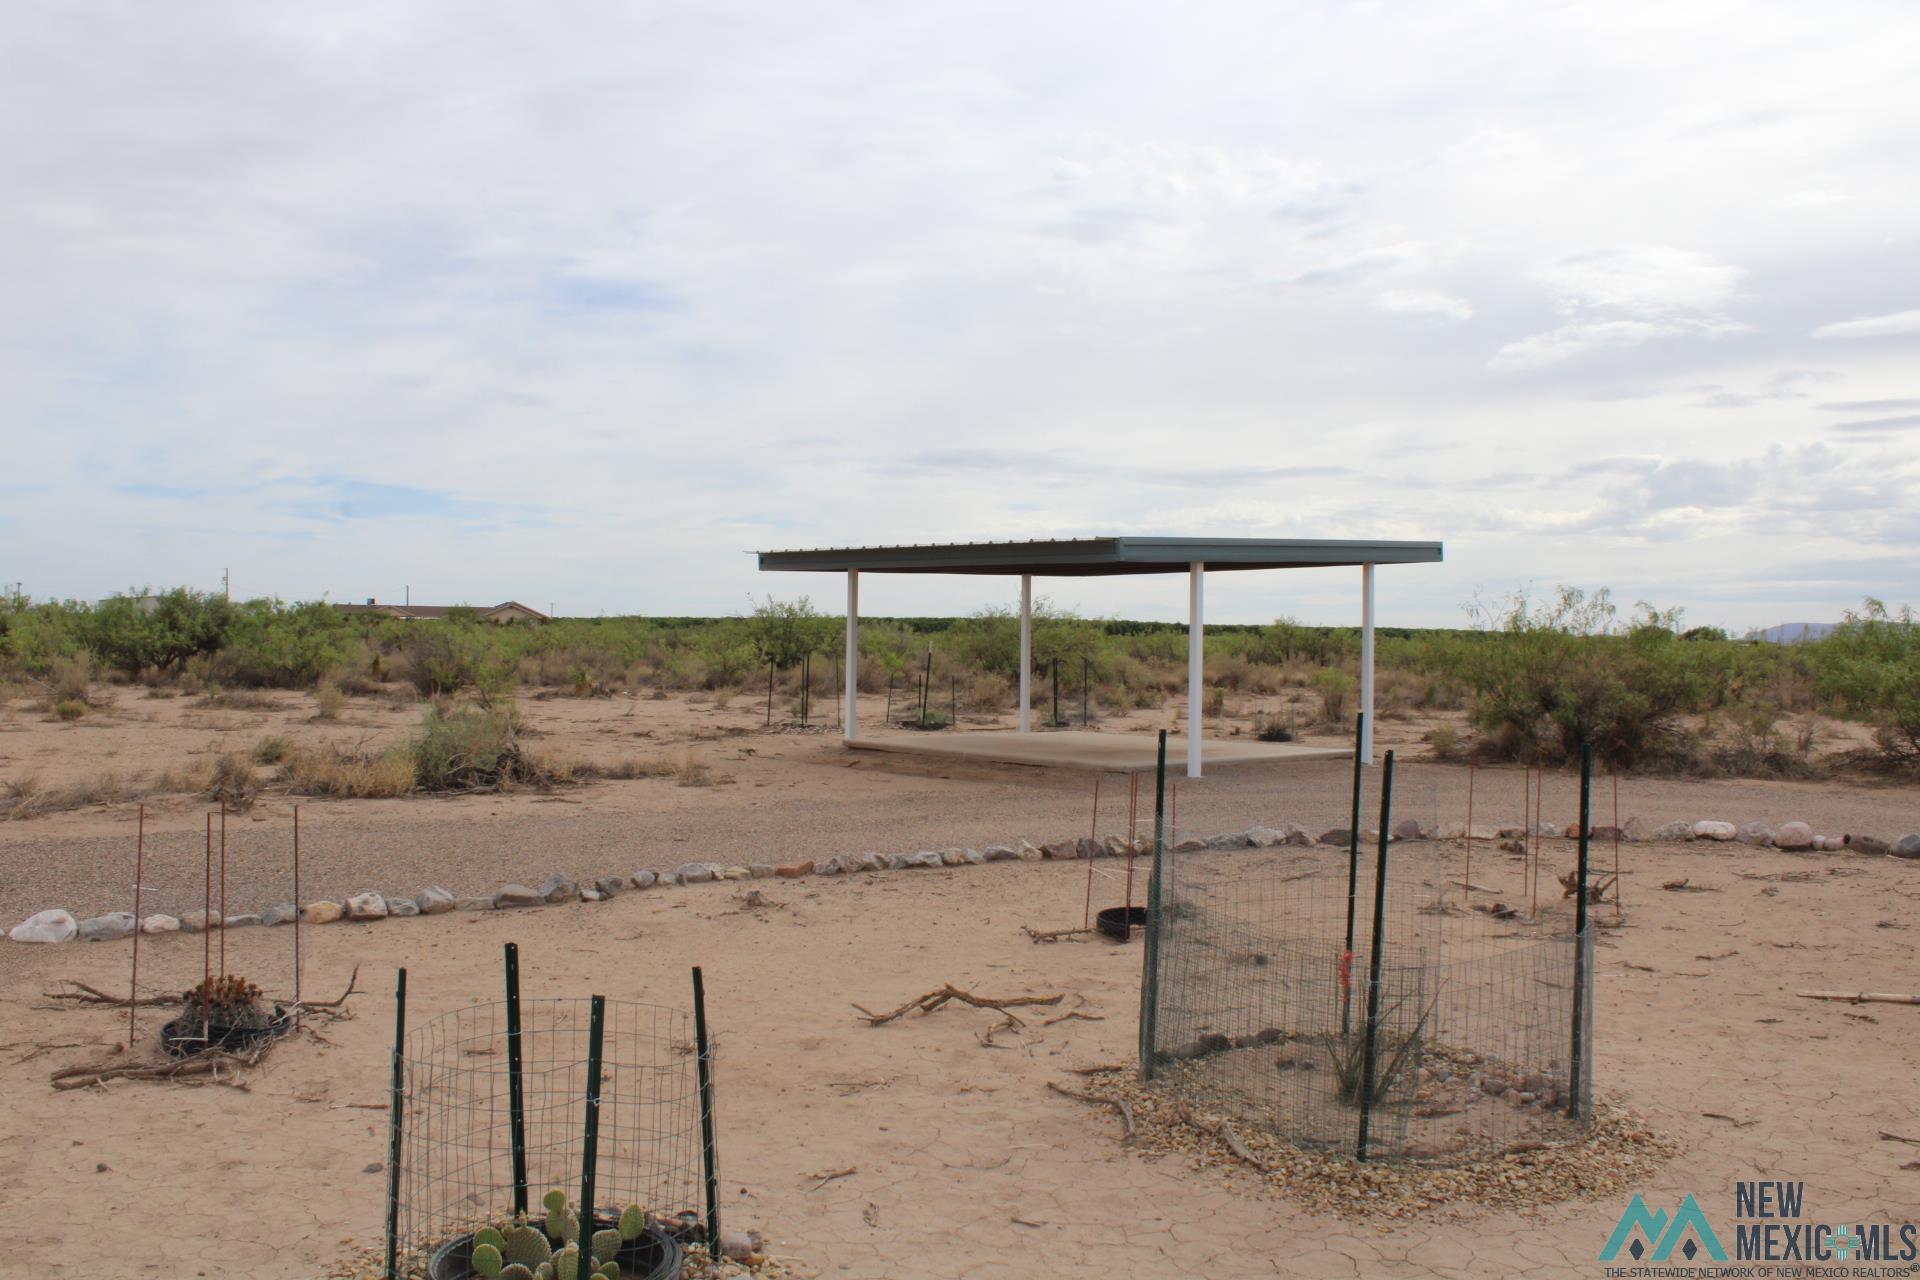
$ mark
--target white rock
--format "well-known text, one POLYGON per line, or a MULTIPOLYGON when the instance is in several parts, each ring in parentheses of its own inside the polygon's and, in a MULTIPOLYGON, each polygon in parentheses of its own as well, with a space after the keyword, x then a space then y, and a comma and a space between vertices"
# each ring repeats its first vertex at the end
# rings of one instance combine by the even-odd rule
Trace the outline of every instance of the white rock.
POLYGON ((677 868, 673 874, 676 881, 683 885, 711 882, 715 879, 714 869, 707 863, 686 863, 677 868))
POLYGON ((1735 839, 1739 829, 1732 823, 1712 820, 1702 820, 1693 824, 1692 831, 1693 838, 1720 841, 1731 841, 1735 839))
POLYGON ((1768 823, 1758 820, 1753 820, 1741 825, 1737 830, 1735 838, 1741 843, 1756 846, 1769 846, 1775 844, 1774 831, 1768 823))
POLYGON ((728 866, 718 872, 718 879, 729 881, 739 881, 752 879, 750 869, 744 866, 728 866))
POLYGON ((78 924, 72 914, 62 909, 47 909, 30 916, 10 930, 9 936, 13 941, 27 943, 64 943, 72 940, 78 933, 78 924))
POLYGON ((1044 860, 1044 853, 1039 848, 1026 840, 1021 840, 1015 848, 1015 856, 1019 861, 1028 862, 1036 862, 1044 860))
POLYGON ((402 898, 395 898, 386 902, 388 914, 393 917, 414 917, 423 914, 418 904, 414 899, 402 898))
POLYGON ((980 865, 986 860, 980 850, 970 847, 961 850, 962 861, 969 865, 980 865))
POLYGON ((1795 850, 1816 847, 1816 837, 1809 824, 1798 821, 1791 821, 1782 825, 1774 835, 1774 844, 1781 849, 1795 850))
POLYGON ((172 915, 155 913, 143 919, 141 923, 141 931, 148 935, 179 932, 181 928, 180 921, 172 915))
MULTIPOLYGON (((1189 836, 1181 839, 1172 846, 1173 850, 1178 853, 1197 852, 1208 848, 1208 840, 1197 836, 1189 836)), ((1120 843, 1120 852, 1125 853, 1124 843, 1120 843)))
POLYGON ((634 871, 628 878, 632 888, 642 890, 653 887, 660 879, 658 871, 649 868, 634 871))
POLYGON ((300 914, 301 922, 311 924, 325 924, 340 920, 344 914, 341 904, 328 900, 319 900, 302 905, 300 914))
POLYGON ((131 936, 135 929, 136 921, 131 912, 113 912, 81 921, 78 925, 78 937, 80 941, 93 942, 117 940, 131 936))
POLYGON ((1013 846, 1004 844, 988 845, 983 851, 983 856, 987 862, 1014 860, 1019 856, 1013 846))
POLYGON ((425 887, 413 900, 420 914, 429 916, 451 912, 455 909, 457 899, 451 891, 440 885, 425 887))
POLYGON ((774 878, 777 874, 777 867, 773 864, 755 863, 748 866, 751 878, 758 879, 774 878))
POLYGON ((272 927, 291 923, 298 913, 292 903, 283 903, 271 906, 261 913, 261 923, 265 926, 272 927))
POLYGON ((939 855, 942 865, 949 866, 965 865, 964 848, 953 847, 939 851, 939 855))
POLYGON ((598 893, 603 900, 616 897, 629 886, 625 876, 603 876, 595 879, 592 886, 594 891, 598 893))
POLYGON ((261 914, 255 913, 239 913, 225 917, 224 928, 228 930, 258 926, 262 924, 263 918, 261 914))
POLYGON ((1244 835, 1254 847, 1269 847, 1282 843, 1285 838, 1285 832, 1276 828, 1265 826, 1255 826, 1247 829, 1244 835))
POLYGON ((1694 824, 1682 820, 1665 823, 1654 829, 1646 836, 1647 840, 1655 842, 1684 842, 1696 838, 1694 824))
POLYGON ((381 894, 371 891, 366 891, 349 896, 346 901, 346 915, 350 920, 367 921, 385 918, 389 914, 387 903, 381 894))

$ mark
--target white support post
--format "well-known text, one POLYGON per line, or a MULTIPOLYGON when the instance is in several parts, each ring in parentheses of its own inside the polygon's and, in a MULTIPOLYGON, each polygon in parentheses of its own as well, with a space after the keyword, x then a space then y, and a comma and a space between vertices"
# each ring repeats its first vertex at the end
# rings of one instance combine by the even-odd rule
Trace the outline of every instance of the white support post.
POLYGON ((859 570, 849 569, 847 576, 847 607, 845 641, 844 723, 846 739, 852 740, 858 737, 857 716, 857 688, 859 663, 858 614, 859 570))
POLYGON ((1031 677, 1032 661, 1032 575, 1021 575, 1020 627, 1020 654, 1018 731, 1023 734, 1030 731, 1031 677))
POLYGON ((1373 742, 1375 726, 1374 703, 1375 672, 1375 647, 1374 564, 1362 564, 1362 617, 1360 659, 1360 709, 1364 718, 1359 750, 1364 764, 1371 766, 1375 763, 1373 742))
POLYGON ((1204 678, 1204 563, 1193 561, 1190 565, 1190 613, 1189 638, 1187 778, 1196 779, 1202 777, 1202 705, 1204 678))

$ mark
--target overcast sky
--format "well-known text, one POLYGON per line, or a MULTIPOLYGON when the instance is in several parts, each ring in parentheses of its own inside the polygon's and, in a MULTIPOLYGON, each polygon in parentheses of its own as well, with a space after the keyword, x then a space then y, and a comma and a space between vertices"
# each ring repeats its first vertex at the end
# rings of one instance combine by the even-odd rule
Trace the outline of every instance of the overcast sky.
MULTIPOLYGON (((797 546, 1127 533, 1444 539, 1446 564, 1381 570, 1381 621, 1459 626, 1465 600, 1567 582, 1686 608, 1689 621, 1739 626, 1832 618, 1866 594, 1920 602, 1920 8, 1909 0, 1643 3, 851 4, 25 3, 0 10, 0 577, 39 595, 97 596, 135 584, 217 586, 230 566, 236 595, 527 603, 568 613, 733 613, 767 590, 841 608, 837 579, 756 573, 751 550, 797 546)), ((1353 620, 1358 571, 1218 576, 1209 609, 1220 620, 1353 620)), ((869 613, 960 612, 1014 595, 996 580, 895 578, 865 587, 869 613)), ((1155 578, 1037 588, 1094 614, 1178 617, 1184 585, 1155 578)))

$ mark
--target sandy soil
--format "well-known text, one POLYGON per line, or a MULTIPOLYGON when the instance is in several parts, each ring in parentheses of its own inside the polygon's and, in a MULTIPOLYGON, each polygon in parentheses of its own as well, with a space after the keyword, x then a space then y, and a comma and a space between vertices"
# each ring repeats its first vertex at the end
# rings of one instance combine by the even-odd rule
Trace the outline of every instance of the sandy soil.
MULTIPOLYGON (((110 1275, 309 1276, 379 1231, 384 1133, 376 1105, 384 1094, 393 966, 408 965, 416 1018, 492 997, 501 942, 522 944, 530 994, 598 992, 686 1005, 687 965, 706 966, 722 1051, 725 1213, 767 1231, 775 1251, 826 1277, 1585 1275, 1622 1205, 1615 1199, 1390 1228, 1317 1217, 1253 1193, 1239 1174, 1128 1154, 1109 1115, 1045 1091, 1068 1068, 1125 1060, 1135 1037, 1140 948, 1100 944, 1033 945, 1020 929, 1079 923, 1086 871, 1076 864, 999 865, 754 885, 776 906, 743 911, 737 884, 630 893, 610 903, 307 930, 309 989, 331 996, 362 966, 356 1018, 277 1048, 244 1091, 125 1083, 85 1093, 51 1093, 47 1073, 118 1042, 124 1023, 109 1012, 51 1013, 36 998, 57 978, 124 983, 124 947, 7 948, 0 1028, 9 1123, 0 1144, 0 1196, 24 1218, 52 1224, 44 1243, 55 1255, 110 1275), (848 1006, 889 1007, 949 981, 986 993, 1064 992, 1102 1022, 1066 1021, 984 1049, 976 1038, 997 1015, 961 1008, 870 1029, 848 1006), (809 1174, 852 1166, 859 1172, 814 1191, 809 1174), (148 1242, 148 1260, 126 1257, 128 1239, 148 1242)), ((1920 1135, 1912 1078, 1920 1060, 1914 1008, 1823 1004, 1794 998, 1800 987, 1920 986, 1914 867, 1889 860, 1821 859, 1811 882, 1744 879, 1808 868, 1808 859, 1741 847, 1635 847, 1627 926, 1603 936, 1598 983, 1599 1087, 1681 1141, 1683 1152, 1644 1189, 1649 1198, 1726 1201, 1736 1177, 1803 1179, 1821 1216, 1903 1220, 1920 1204, 1920 1174, 1900 1168, 1920 1152, 1876 1134, 1920 1135), (1675 895, 1652 887, 1680 875, 1720 892, 1675 895)), ((287 931, 233 933, 228 963, 267 981, 286 970, 287 931)), ((198 976, 201 939, 170 936, 143 949, 156 983, 198 976)))
MULTIPOLYGON (((104 1275, 312 1277, 378 1235, 383 1190, 384 1098, 394 966, 409 967, 412 1021, 495 996, 501 943, 522 945, 530 994, 600 993, 686 1006, 688 965, 704 965, 721 1046, 725 1212, 822 1277, 1592 1275, 1620 1198, 1387 1227, 1317 1216, 1255 1192, 1242 1174, 1129 1153, 1111 1115, 1046 1091, 1068 1068, 1127 1060, 1136 1038, 1140 948, 1097 943, 1034 946, 1022 931, 1080 924, 1088 885, 1084 863, 1011 864, 753 884, 775 906, 745 910, 736 884, 631 892, 609 903, 304 930, 307 991, 331 997, 361 965, 355 1018, 278 1047, 242 1090, 129 1083, 55 1094, 49 1072, 100 1055, 125 1038, 123 1015, 46 1010, 40 994, 65 977, 111 989, 126 983, 127 946, 0 947, 0 1195, 54 1256, 104 1275), (960 1008, 871 1029, 848 1006, 890 1007, 949 981, 988 994, 1059 992, 1091 1016, 980 1045, 996 1014, 960 1008), (813 1172, 859 1169, 816 1190, 813 1172)), ((1651 1203, 1729 1204, 1736 1178, 1801 1179, 1821 1221, 1920 1217, 1920 1149, 1878 1135, 1920 1136, 1920 1008, 1807 1002, 1801 988, 1920 990, 1920 863, 1697 844, 1625 848, 1626 923, 1599 943, 1596 1074, 1600 1090, 1680 1140, 1682 1153, 1643 1189, 1651 1203), (1684 877, 1715 892, 1663 893, 1661 882, 1684 877)), ((855 761, 819 735, 718 736, 696 747, 729 781, 701 789, 659 780, 596 784, 561 795, 302 805, 307 896, 442 882, 465 894, 559 870, 584 876, 704 858, 733 862, 1077 834, 1091 818, 1091 779, 1041 771, 855 761)), ((356 703, 345 726, 306 725, 304 705, 221 714, 167 704, 148 720, 52 727, 18 715, 1 741, 4 770, 158 769, 170 755, 278 732, 396 735, 415 717, 356 703)), ((131 877, 131 808, 119 806, 0 825, 0 916, 58 903, 86 911, 123 907, 131 877)), ((1765 818, 1890 837, 1920 826, 1912 790, 1630 781, 1621 783, 1621 816, 1765 818)), ((1346 821, 1344 766, 1227 771, 1179 789, 1180 828, 1214 831, 1279 820, 1331 827, 1346 821)), ((528 704, 535 723, 582 756, 665 749, 701 730, 748 729, 762 708, 569 700, 528 704)), ((284 899, 287 802, 271 797, 230 825, 230 909, 284 899)), ((198 905, 202 808, 180 799, 152 809, 154 910, 198 905)), ((1464 819, 1468 771, 1415 763, 1400 773, 1397 814, 1464 819)), ((228 965, 281 992, 290 976, 290 930, 230 933, 228 965)), ((179 990, 199 978, 203 939, 168 935, 142 943, 143 986, 179 990)), ((1476 771, 1475 821, 1518 819, 1519 773, 1476 771)), ((1518 874, 1482 845, 1472 878, 1511 894, 1518 874)), ((1124 782, 1103 789, 1101 831, 1125 827, 1124 782)), ((1548 817, 1573 813, 1570 779, 1548 780, 1548 817)), ((1549 843, 1548 866, 1565 867, 1571 846, 1549 843)), ((1096 898, 1120 893, 1103 862, 1096 898)))

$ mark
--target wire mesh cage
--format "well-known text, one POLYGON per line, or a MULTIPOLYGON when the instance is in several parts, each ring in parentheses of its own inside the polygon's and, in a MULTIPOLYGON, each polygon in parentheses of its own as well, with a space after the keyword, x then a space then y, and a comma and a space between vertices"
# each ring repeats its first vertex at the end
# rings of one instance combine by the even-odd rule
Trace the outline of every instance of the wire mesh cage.
POLYGON ((1236 856, 1209 850, 1163 853, 1150 907, 1148 984, 1143 994, 1142 1072, 1164 1090, 1301 1147, 1349 1153, 1361 1158, 1461 1163, 1525 1143, 1559 1141, 1583 1132, 1591 1120, 1592 928, 1519 927, 1490 913, 1465 910, 1449 892, 1448 850, 1436 843, 1406 842, 1380 857, 1377 847, 1282 846, 1236 856))
POLYGON ((680 1237, 704 1234, 703 1189, 711 1153, 703 1116, 702 1064, 711 1090, 712 1046, 702 1044, 694 1019, 679 1010, 641 1002, 599 998, 526 999, 510 997, 444 1013, 406 1030, 395 1070, 395 1161, 391 1171, 389 1223, 397 1276, 460 1280, 470 1275, 471 1233, 528 1214, 537 1227, 547 1212, 542 1200, 557 1189, 573 1212, 591 1196, 593 1229, 612 1227, 629 1205, 643 1210, 647 1230, 621 1254, 624 1275, 678 1275, 680 1237))

